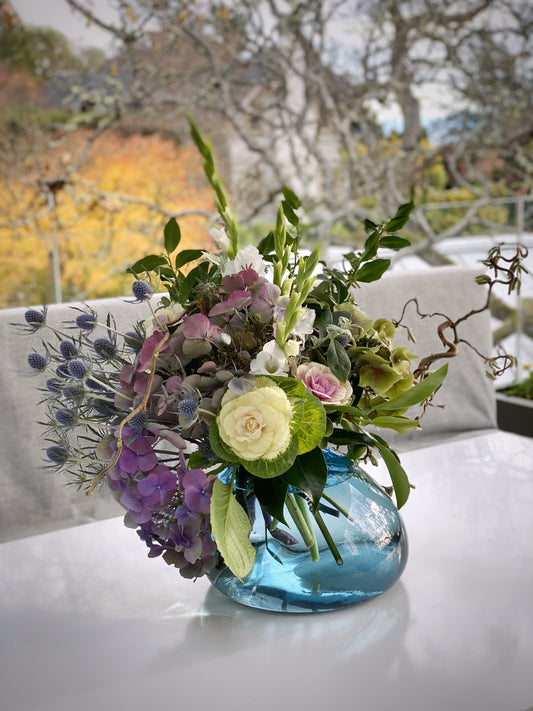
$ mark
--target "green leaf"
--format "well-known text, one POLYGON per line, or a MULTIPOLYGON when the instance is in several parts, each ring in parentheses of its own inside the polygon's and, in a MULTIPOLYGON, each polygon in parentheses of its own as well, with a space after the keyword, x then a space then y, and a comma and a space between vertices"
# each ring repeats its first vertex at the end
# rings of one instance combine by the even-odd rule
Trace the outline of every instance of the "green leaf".
POLYGON ((327 364, 334 376, 342 382, 346 382, 348 378, 351 368, 351 363, 350 359, 341 343, 335 338, 331 340, 327 350, 326 356, 327 364))
POLYGON ((363 445, 369 447, 375 446, 375 440, 366 434, 361 432, 357 432, 350 430, 346 430, 338 428, 335 428, 332 434, 328 437, 328 441, 332 444, 339 445, 363 445))
POLYGON ((400 416, 379 416, 372 419, 372 424, 379 427, 392 429, 400 433, 403 433, 420 427, 419 421, 400 416))
POLYGON ((224 462, 240 463, 240 459, 225 443, 220 436, 217 424, 215 420, 210 426, 209 435, 209 440, 211 447, 216 455, 224 462))
POLYGON ((448 363, 429 375, 407 392, 389 401, 379 404, 376 408, 377 412, 382 412, 405 409, 424 401, 429 398, 442 383, 447 375, 448 367, 448 363))
POLYGON ((233 477, 230 483, 224 484, 217 478, 214 483, 211 501, 211 523, 213 535, 218 549, 227 565, 237 578, 241 580, 251 572, 255 558, 255 550, 249 540, 251 529, 251 523, 245 511, 233 496, 233 477))
POLYGON ((312 512, 316 511, 327 479, 327 467, 322 450, 318 446, 311 451, 301 455, 296 458, 291 468, 283 474, 283 480, 289 484, 305 493, 312 500, 312 512))
POLYGON ((148 272, 156 269, 161 266, 169 264, 166 258, 160 255, 147 255, 136 262, 129 268, 136 274, 144 272, 148 272))
POLYGON ((390 475, 394 490, 398 509, 402 507, 408 499, 410 491, 410 486, 408 478, 395 452, 389 448, 386 442, 375 435, 374 439, 375 445, 378 449, 386 465, 390 475))
POLYGON ((395 216, 388 222, 384 226, 384 230, 388 232, 396 232, 403 228, 407 222, 411 213, 414 208, 414 202, 410 202, 399 206, 395 216))
POLYGON ((321 441, 324 436, 326 428, 327 420, 325 409, 322 403, 313 395, 306 392, 304 396, 293 402, 293 417, 298 424, 295 430, 295 433, 298 439, 298 455, 301 455, 315 448, 321 441))
POLYGON ((292 378, 284 376, 267 376, 273 381, 290 397, 304 397, 307 393, 305 386, 302 381, 292 378))
POLYGON ((176 255, 175 262, 175 268, 179 269, 186 264, 187 264, 200 258, 204 253, 204 251, 200 249, 186 249, 188 250, 183 250, 176 255))
POLYGON ((354 277, 355 281, 368 283, 377 280, 386 272, 390 265, 390 260, 388 259, 377 258, 363 265, 356 273, 354 277))
POLYGON ((265 459, 249 460, 241 459, 240 461, 245 468, 252 474, 260 478, 270 479, 281 475, 291 467, 298 453, 298 438, 292 435, 289 445, 286 450, 276 457, 272 459, 265 459))
POLYGON ((297 226, 299 223, 299 219, 290 204, 286 201, 282 201, 282 206, 283 212, 288 221, 294 226, 297 226))
POLYGON ((412 243, 408 239, 394 235, 386 235, 380 239, 380 246, 386 248, 397 250, 399 250, 410 245, 412 243))
POLYGON ((281 477, 267 479, 262 479, 256 478, 254 481, 254 491, 257 498, 263 509, 275 519, 285 524, 284 511, 285 498, 288 490, 288 483, 281 477))
POLYGON ((177 247, 181 239, 181 231, 179 226, 175 218, 171 218, 167 223, 164 228, 164 242, 166 251, 170 255, 177 247))
POLYGON ((260 254, 264 257, 274 252, 275 247, 274 244, 274 234, 272 231, 262 239, 258 245, 258 250, 260 254))
POLYGON ((301 206, 301 202, 294 192, 287 187, 282 185, 282 192, 284 197, 286 201, 293 209, 297 209, 301 206))
POLYGON ((361 261, 368 261, 376 256, 380 241, 378 232, 373 232, 367 239, 365 243, 365 249, 363 254, 361 257, 361 261))

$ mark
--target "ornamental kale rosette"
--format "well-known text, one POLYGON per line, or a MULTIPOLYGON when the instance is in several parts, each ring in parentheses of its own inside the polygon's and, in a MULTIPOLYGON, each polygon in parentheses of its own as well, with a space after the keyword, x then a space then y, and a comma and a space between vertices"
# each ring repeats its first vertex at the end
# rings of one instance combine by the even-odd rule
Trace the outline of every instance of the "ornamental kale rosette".
POLYGON ((111 316, 102 324, 90 308, 75 310, 72 329, 64 333, 47 324, 46 311, 28 310, 25 327, 30 332, 49 330, 50 339, 27 359, 32 370, 43 373, 48 416, 48 460, 53 467, 67 471, 90 493, 105 481, 126 511, 125 524, 137 529, 151 556, 161 556, 187 577, 197 577, 210 571, 220 557, 239 578, 244 578, 253 566, 255 551, 249 540, 251 526, 248 513, 234 493, 235 482, 244 479, 265 514, 265 525, 292 515, 295 493, 308 504, 309 515, 315 515, 328 476, 323 448, 340 445, 354 462, 372 460, 377 452, 387 465, 397 506, 405 504, 410 484, 396 454, 376 432, 383 428, 404 432, 419 426, 419 421, 404 415, 413 404, 426 403, 445 378, 446 368, 415 378, 411 369, 412 352, 394 342, 395 326, 384 318, 371 318, 357 307, 356 286, 379 279, 390 264, 380 249, 399 250, 409 242, 397 234, 408 219, 413 204, 402 205, 391 221, 378 225, 366 220, 367 238, 362 252, 346 254, 343 272, 320 263, 318 248, 307 255, 299 248, 303 230, 298 214, 300 203, 292 192, 284 187, 275 229, 256 246, 239 247, 239 232, 219 180, 210 149, 193 125, 192 134, 204 160, 205 172, 214 189, 221 223, 211 231, 219 251, 180 250, 181 230, 173 218, 164 229, 164 253, 148 255, 132 266, 134 299, 146 307, 146 317, 125 334, 118 332, 111 316), (169 293, 159 299, 152 294, 162 286, 169 293))

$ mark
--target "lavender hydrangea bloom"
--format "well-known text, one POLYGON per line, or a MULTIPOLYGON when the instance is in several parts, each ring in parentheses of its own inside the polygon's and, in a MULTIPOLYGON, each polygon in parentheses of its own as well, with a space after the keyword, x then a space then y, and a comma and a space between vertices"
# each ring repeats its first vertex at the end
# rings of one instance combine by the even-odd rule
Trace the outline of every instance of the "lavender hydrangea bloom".
POLYGON ((138 492, 145 503, 150 506, 161 505, 167 504, 172 498, 176 490, 177 476, 164 465, 160 464, 148 474, 146 478, 138 482, 137 487, 138 492))
POLYGON ((182 479, 185 502, 188 508, 191 512, 208 514, 210 510, 210 504, 213 485, 213 477, 207 477, 204 471, 199 469, 193 469, 186 472, 182 479))
POLYGON ((146 523, 151 520, 152 514, 150 509, 138 495, 128 490, 124 492, 120 498, 120 503, 127 511, 132 520, 136 524, 141 524, 146 523))
POLYGON ((138 471, 149 472, 157 466, 159 462, 156 455, 153 450, 149 441, 144 437, 137 437, 129 440, 130 432, 127 428, 124 428, 123 435, 124 439, 121 454, 118 463, 121 470, 128 474, 132 474, 138 471))

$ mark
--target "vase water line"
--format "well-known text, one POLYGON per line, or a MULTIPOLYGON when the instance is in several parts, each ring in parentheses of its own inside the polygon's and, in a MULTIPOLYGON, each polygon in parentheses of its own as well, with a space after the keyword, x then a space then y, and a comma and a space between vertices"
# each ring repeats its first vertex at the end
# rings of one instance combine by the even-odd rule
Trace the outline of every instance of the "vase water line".
POLYGON ((336 560, 313 517, 309 517, 317 541, 319 558, 315 560, 296 527, 287 515, 288 527, 279 523, 275 537, 266 530, 264 517, 257 504, 251 515, 253 526, 250 539, 256 550, 256 558, 251 572, 241 581, 221 562, 209 575, 212 584, 220 591, 241 604, 269 611, 302 613, 334 610, 366 600, 381 594, 394 585, 405 568, 408 552, 407 537, 402 520, 394 503, 378 484, 343 455, 329 449, 324 452, 328 468, 328 478, 321 504, 321 514, 343 563, 336 560))

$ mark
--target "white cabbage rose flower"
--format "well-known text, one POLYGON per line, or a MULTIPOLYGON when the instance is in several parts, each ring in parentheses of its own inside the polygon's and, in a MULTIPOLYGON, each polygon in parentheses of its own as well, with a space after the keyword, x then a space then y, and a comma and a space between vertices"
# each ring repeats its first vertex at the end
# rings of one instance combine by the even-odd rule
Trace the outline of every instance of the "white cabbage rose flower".
POLYGON ((234 260, 228 260, 224 266, 223 271, 224 276, 235 274, 246 269, 254 269, 261 278, 266 276, 267 266, 257 248, 251 244, 246 247, 238 251, 234 260))
POLYGON ((268 378, 257 378, 255 389, 239 396, 228 390, 221 401, 221 408, 216 419, 221 439, 238 457, 244 460, 273 459, 284 452, 289 445, 291 437, 290 428, 292 413, 292 406, 285 392, 268 378))
POLYGON ((289 365, 284 352, 276 343, 274 339, 264 344, 262 351, 250 362, 250 372, 255 375, 286 375, 289 371, 289 365))

